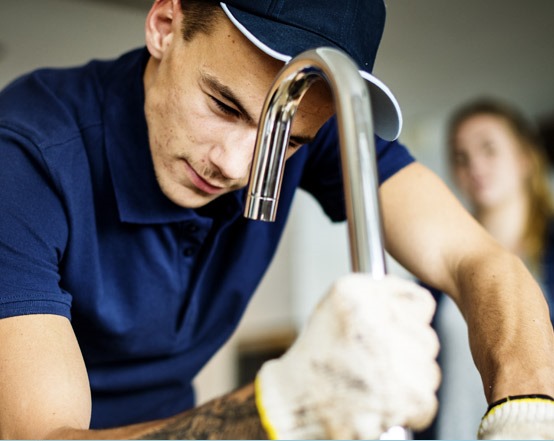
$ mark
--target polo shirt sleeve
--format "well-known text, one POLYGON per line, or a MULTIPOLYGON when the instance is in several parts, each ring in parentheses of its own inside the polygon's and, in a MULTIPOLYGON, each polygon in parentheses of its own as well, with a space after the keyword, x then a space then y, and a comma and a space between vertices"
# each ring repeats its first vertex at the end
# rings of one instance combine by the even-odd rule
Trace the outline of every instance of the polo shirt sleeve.
POLYGON ((55 190, 55 186, 49 177, 47 168, 43 161, 40 149, 24 136, 10 128, 0 127, 0 310, 0 318, 19 315, 36 314, 56 314, 70 318, 71 296, 60 287, 59 265, 62 259, 68 236, 68 228, 62 202, 55 190))
MULTIPOLYGON (((312 143, 307 146, 309 150, 309 157, 305 166, 300 186, 314 196, 318 201, 327 215, 334 221, 342 221, 346 219, 341 165, 337 126, 334 116, 323 126, 312 143)), ((406 147, 397 141, 387 141, 375 136, 375 146, 376 150, 379 186, 385 181, 401 169, 414 161, 414 157, 410 153, 406 147)))

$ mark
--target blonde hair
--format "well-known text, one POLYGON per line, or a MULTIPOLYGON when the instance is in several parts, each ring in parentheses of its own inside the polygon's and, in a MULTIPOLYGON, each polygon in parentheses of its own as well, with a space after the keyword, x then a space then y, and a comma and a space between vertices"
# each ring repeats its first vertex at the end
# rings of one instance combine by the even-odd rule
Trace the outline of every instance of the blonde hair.
POLYGON ((522 114, 509 104, 494 99, 486 98, 473 101, 458 109, 451 118, 448 127, 449 159, 450 165, 454 166, 454 137, 460 125, 472 116, 485 114, 497 117, 505 121, 510 129, 520 142, 520 147, 524 155, 529 158, 530 170, 526 191, 529 202, 526 225, 522 241, 523 250, 534 269, 538 269, 545 250, 546 236, 549 223, 554 217, 554 206, 548 180, 548 163, 545 151, 535 128, 522 114))

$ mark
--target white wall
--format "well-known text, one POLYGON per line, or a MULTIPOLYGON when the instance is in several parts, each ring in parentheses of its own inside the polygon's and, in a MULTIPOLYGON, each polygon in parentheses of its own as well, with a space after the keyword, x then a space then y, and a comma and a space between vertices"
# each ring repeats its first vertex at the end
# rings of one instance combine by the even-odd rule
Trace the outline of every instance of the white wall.
POLYGON ((0 88, 21 73, 38 67, 53 66, 67 66, 86 62, 92 58, 104 58, 113 57, 131 48, 144 44, 144 27, 145 11, 140 9, 120 6, 106 2, 78 0, 20 0, 14 1, 0 0, 0 88))

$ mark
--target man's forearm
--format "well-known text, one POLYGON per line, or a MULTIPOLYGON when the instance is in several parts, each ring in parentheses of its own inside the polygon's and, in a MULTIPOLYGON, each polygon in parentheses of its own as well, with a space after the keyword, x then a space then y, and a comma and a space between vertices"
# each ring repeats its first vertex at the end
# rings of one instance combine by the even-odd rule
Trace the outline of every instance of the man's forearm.
POLYGON ((250 385, 229 394, 211 401, 203 405, 167 419, 110 429, 81 431, 66 429, 59 430, 51 434, 49 438, 58 439, 267 439, 267 435, 262 427, 255 404, 254 386, 250 385))
POLYGON ((159 427, 155 428, 142 436, 143 439, 267 439, 267 436, 261 424, 255 403, 254 387, 248 386, 233 393, 211 401, 199 407, 170 419, 159 427))
POLYGON ((554 367, 554 335, 548 312, 548 307, 538 285, 519 259, 506 253, 499 253, 468 265, 462 273, 459 285, 462 291, 460 306, 468 324, 470 343, 475 362, 482 376, 486 396, 489 402, 495 401, 509 395, 537 393, 554 394, 554 379, 551 372, 554 367))

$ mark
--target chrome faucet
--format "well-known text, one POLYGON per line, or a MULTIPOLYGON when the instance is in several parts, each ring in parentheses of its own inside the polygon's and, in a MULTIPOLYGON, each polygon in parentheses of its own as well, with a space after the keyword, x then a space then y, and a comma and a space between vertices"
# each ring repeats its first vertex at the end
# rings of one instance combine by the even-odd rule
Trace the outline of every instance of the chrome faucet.
POLYGON ((288 146, 292 119, 304 94, 318 77, 326 80, 332 92, 337 116, 350 246, 351 265, 354 272, 369 272, 375 278, 384 277, 386 270, 378 194, 378 185, 373 128, 369 91, 354 62, 343 52, 330 48, 320 48, 304 52, 291 60, 276 77, 265 101, 259 126, 244 215, 251 219, 271 221, 275 219, 285 162, 285 154, 288 146))
MULTIPOLYGON (((285 154, 288 146, 292 121, 303 95, 318 78, 325 79, 332 92, 337 116, 350 248, 352 271, 370 273, 376 280, 386 275, 386 268, 378 193, 378 183, 373 126, 368 87, 351 58, 341 51, 330 48, 319 48, 304 52, 290 60, 277 76, 266 97, 259 126, 251 172, 244 216, 254 220, 275 221, 276 212, 285 164, 285 154)), ((411 430, 396 426, 381 435, 381 439, 408 439, 411 435, 411 430)))

